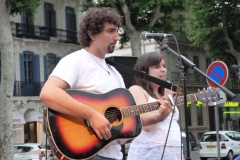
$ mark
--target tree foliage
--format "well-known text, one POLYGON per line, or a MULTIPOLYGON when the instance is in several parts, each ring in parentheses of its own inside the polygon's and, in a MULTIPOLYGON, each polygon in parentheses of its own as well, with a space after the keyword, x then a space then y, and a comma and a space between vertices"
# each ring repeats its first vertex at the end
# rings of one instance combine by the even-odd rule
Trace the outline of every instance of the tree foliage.
POLYGON ((122 27, 124 30, 123 34, 121 34, 121 38, 120 43, 123 45, 130 41, 131 41, 131 36, 134 40, 133 34, 138 34, 138 41, 140 42, 139 34, 143 31, 164 33, 173 31, 173 27, 176 27, 176 25, 179 25, 182 20, 182 16, 175 16, 180 14, 178 12, 183 10, 183 0, 140 0, 142 1, 136 0, 107 0, 105 1, 100 1, 97 3, 91 2, 84 5, 83 9, 84 11, 91 7, 95 6, 100 7, 107 7, 116 9, 121 15, 123 19, 122 27))
POLYGON ((11 10, 10 14, 14 16, 15 15, 19 14, 24 10, 28 16, 33 18, 34 14, 35 12, 36 14, 36 10, 41 3, 41 0, 9 0, 10 6, 11 6, 11 10))
POLYGON ((224 61, 229 65, 233 63, 240 62, 240 38, 239 40, 240 32, 240 27, 239 29, 240 21, 240 5, 239 0, 224 1, 222 0, 196 0, 194 1, 188 0, 186 4, 186 10, 187 14, 186 19, 187 19, 186 24, 187 27, 185 29, 188 35, 190 40, 195 44, 199 45, 204 44, 207 52, 210 56, 217 57, 224 61))

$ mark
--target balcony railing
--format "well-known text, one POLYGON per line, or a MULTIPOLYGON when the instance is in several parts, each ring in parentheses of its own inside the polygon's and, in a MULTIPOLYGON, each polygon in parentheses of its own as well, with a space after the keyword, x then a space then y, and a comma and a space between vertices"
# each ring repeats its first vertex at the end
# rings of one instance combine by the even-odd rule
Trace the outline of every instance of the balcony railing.
POLYGON ((44 26, 28 25, 20 23, 14 23, 11 28, 12 32, 12 34, 14 37, 23 38, 27 38, 43 40, 56 42, 67 43, 75 44, 79 44, 77 38, 77 32, 75 31, 65 30, 53 28, 46 27, 44 26))
POLYGON ((30 84, 29 82, 21 81, 15 81, 14 86, 14 91, 13 96, 39 96, 41 90, 44 84, 44 82, 34 82, 30 84))

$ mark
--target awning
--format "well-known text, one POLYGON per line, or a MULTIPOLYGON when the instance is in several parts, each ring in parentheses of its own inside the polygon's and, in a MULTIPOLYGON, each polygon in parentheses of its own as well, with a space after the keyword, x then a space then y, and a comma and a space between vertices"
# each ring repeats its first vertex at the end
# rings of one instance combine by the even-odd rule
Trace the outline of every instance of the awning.
POLYGON ((37 111, 30 109, 32 110, 28 110, 24 115, 26 122, 43 121, 43 113, 41 113, 37 111))
POLYGON ((22 114, 16 111, 12 111, 13 117, 13 124, 25 124, 26 122, 22 114))

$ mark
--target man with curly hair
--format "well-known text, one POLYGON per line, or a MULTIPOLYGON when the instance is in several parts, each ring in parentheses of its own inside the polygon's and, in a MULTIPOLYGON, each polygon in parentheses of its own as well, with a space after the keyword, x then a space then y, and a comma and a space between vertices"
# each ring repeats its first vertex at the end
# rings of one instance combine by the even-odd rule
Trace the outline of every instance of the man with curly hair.
MULTIPOLYGON (((47 107, 58 112, 75 117, 87 120, 95 133, 100 140, 108 140, 112 137, 111 133, 112 125, 102 114, 96 111, 92 107, 78 101, 65 92, 66 89, 76 89, 97 94, 105 93, 117 88, 126 88, 122 77, 118 71, 112 66, 107 64, 105 60, 105 55, 113 52, 116 45, 120 38, 118 32, 118 30, 121 24, 121 18, 119 14, 112 10, 104 8, 90 8, 86 13, 80 24, 79 38, 82 49, 72 53, 62 58, 53 71, 44 85, 40 94, 40 98, 47 107)), ((121 151, 121 145, 116 141, 112 141, 102 149, 94 156, 89 158, 93 160, 119 160, 123 159, 123 155, 121 151)), ((162 114, 168 115, 172 110, 163 106, 162 109, 162 114)), ((82 139, 86 137, 78 137, 82 139)))
MULTIPOLYGON (((94 93, 105 93, 116 88, 126 88, 122 77, 118 71, 113 67, 107 64, 105 60, 105 55, 113 52, 116 45, 120 38, 118 32, 118 30, 121 24, 121 18, 119 14, 111 10, 104 8, 90 8, 86 13, 80 24, 79 38, 82 49, 72 53, 62 58, 53 71, 44 85, 40 94, 40 98, 47 107, 62 113, 89 121, 92 128, 95 132, 99 139, 107 140, 112 137, 110 132, 112 125, 103 115, 96 111, 91 107, 77 101, 67 94, 64 90, 69 89, 80 89, 78 90, 94 93)), ((98 153, 98 155, 93 159, 98 159, 102 157, 105 159, 122 159, 121 147, 117 142, 113 141, 98 153)), ((78 138, 84 138, 83 136, 78 138)))

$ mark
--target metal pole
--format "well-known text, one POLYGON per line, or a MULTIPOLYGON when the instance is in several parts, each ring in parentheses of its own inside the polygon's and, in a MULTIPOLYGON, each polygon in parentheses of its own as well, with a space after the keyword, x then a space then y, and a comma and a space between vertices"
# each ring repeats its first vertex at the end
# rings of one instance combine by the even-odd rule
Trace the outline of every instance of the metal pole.
POLYGON ((188 125, 188 113, 189 115, 187 108, 187 103, 186 88, 185 73, 184 71, 183 84, 184 90, 183 88, 184 94, 184 102, 185 118, 185 125, 186 139, 187 153, 187 157, 184 158, 187 160, 191 160, 190 154, 189 141, 188 125))
POLYGON ((215 115, 215 122, 216 134, 217 142, 217 146, 218 160, 220 160, 220 151, 219 136, 219 119, 218 108, 215 104, 214 109, 215 113, 214 111, 215 115))

